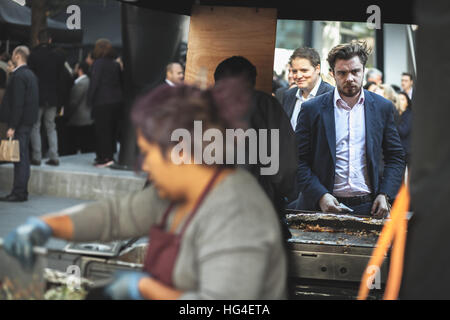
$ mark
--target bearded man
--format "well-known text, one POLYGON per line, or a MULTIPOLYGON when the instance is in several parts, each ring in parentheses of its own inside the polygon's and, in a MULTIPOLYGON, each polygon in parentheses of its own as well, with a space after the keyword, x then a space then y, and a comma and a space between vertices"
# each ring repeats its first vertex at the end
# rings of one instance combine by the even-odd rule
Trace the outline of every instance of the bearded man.
POLYGON ((303 103, 295 133, 299 152, 299 164, 297 174, 297 184, 302 193, 297 204, 297 209, 339 213, 351 209, 352 214, 372 216, 379 218, 386 216, 402 182, 405 166, 404 153, 394 121, 392 102, 374 93, 362 89, 365 66, 370 53, 365 42, 355 41, 351 43, 338 45, 329 52, 328 60, 336 85, 335 89, 303 103), (385 164, 383 174, 379 165, 382 156, 385 164))

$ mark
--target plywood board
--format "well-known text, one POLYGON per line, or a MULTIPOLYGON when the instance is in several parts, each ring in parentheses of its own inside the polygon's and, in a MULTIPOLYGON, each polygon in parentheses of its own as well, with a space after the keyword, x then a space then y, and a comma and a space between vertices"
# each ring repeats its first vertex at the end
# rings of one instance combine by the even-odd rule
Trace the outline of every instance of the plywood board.
POLYGON ((256 88, 271 94, 272 87, 273 67, 276 35, 277 13, 276 9, 265 9, 238 7, 200 6, 194 5, 192 11, 189 34, 185 79, 186 83, 196 83, 201 73, 206 73, 207 85, 214 85, 213 73, 218 64, 226 58, 237 55, 245 57, 257 67, 257 73, 256 88))

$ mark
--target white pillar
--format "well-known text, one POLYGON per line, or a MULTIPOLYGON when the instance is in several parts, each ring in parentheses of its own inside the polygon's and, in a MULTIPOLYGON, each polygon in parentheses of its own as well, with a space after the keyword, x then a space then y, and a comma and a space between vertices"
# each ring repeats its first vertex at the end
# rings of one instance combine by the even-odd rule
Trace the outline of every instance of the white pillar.
POLYGON ((383 24, 384 50, 384 69, 383 82, 389 84, 394 84, 400 87, 401 77, 402 72, 413 71, 408 69, 408 49, 407 34, 405 25, 395 24, 383 24))

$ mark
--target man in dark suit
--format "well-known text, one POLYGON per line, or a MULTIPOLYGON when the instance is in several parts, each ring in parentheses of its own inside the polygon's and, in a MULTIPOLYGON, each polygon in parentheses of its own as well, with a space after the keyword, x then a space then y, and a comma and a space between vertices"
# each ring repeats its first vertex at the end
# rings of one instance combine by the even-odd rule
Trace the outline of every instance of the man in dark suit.
POLYGON ((58 140, 55 120, 57 115, 58 105, 61 101, 61 94, 63 90, 64 78, 65 71, 64 64, 64 57, 56 52, 51 46, 51 38, 45 29, 39 33, 39 44, 32 52, 29 58, 28 64, 30 68, 36 75, 39 81, 39 106, 40 104, 38 119, 34 125, 32 130, 31 139, 32 151, 33 149, 31 164, 40 166, 42 157, 41 136, 40 127, 41 129, 41 120, 43 117, 48 140, 49 152, 49 159, 45 164, 59 166, 58 151, 58 140))
POLYGON ((275 96, 276 98, 280 103, 283 107, 284 102, 285 94, 288 90, 298 86, 294 80, 292 69, 292 67, 289 62, 288 75, 288 86, 283 87, 279 88, 275 91, 275 96))
POLYGON ((15 68, 9 77, 9 81, 3 101, 0 108, 0 121, 7 124, 7 137, 13 137, 19 141, 20 151, 20 162, 14 162, 14 182, 12 192, 7 196, 0 199, 2 201, 21 202, 27 200, 28 196, 27 186, 30 174, 29 149, 30 136, 32 125, 37 121, 39 105, 38 81, 35 75, 28 67, 26 63, 29 55, 29 49, 24 46, 19 46, 13 51, 12 60, 15 68))
POLYGON ((371 215, 380 218, 386 215, 390 208, 389 201, 395 197, 401 184, 405 167, 404 153, 394 121, 392 103, 379 95, 362 89, 365 64, 369 53, 364 42, 354 42, 334 47, 327 57, 336 82, 336 89, 303 104, 296 131, 299 154, 299 162, 297 180, 299 189, 302 193, 297 204, 297 209, 318 210, 325 212, 345 212, 342 204, 354 210, 352 214, 371 215), (379 162, 383 155, 385 164, 383 175, 379 178, 379 162))
POLYGON ((308 100, 315 97, 332 90, 333 86, 322 80, 320 74, 321 66, 320 61, 320 57, 316 50, 312 48, 304 47, 295 50, 290 58, 290 65, 292 69, 293 78, 297 86, 284 92, 283 107, 289 118, 294 131, 298 121, 298 117, 303 103, 308 100))
POLYGON ((174 86, 183 82, 184 78, 184 72, 183 68, 181 64, 177 62, 171 62, 173 63, 169 63, 166 67, 166 72, 165 83, 166 83, 171 86, 174 86))
MULTIPOLYGON (((216 82, 220 81, 229 77, 241 77, 253 90, 252 102, 247 117, 249 124, 249 128, 270 130, 275 129, 279 131, 279 152, 278 156, 279 164, 279 169, 277 173, 273 175, 262 175, 260 169, 267 166, 259 158, 256 165, 246 162, 245 168, 254 175, 271 200, 278 213, 284 218, 285 198, 292 198, 295 187, 295 175, 297 164, 297 154, 295 148, 295 138, 293 130, 289 125, 289 120, 278 101, 272 96, 266 93, 254 89, 256 81, 257 72, 256 68, 250 61, 243 57, 239 56, 233 56, 221 62, 217 67, 214 74, 214 78, 216 82)), ((290 237, 289 231, 283 222, 285 237, 290 237)), ((270 139, 267 140, 267 150, 270 150, 270 139)))

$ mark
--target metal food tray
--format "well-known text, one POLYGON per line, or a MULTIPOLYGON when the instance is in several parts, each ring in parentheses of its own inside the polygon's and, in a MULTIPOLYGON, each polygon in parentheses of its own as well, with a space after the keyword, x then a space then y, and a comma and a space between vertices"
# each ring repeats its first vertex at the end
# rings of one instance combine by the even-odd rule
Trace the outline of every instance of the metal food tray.
POLYGON ((65 252, 70 253, 87 255, 107 257, 116 257, 119 253, 123 245, 123 241, 114 241, 116 242, 102 243, 97 242, 85 243, 69 243, 64 249, 65 252))
POLYGON ((379 235, 386 220, 384 219, 377 219, 367 216, 357 216, 349 214, 338 214, 317 212, 294 210, 287 210, 286 221, 290 228, 292 236, 287 242, 294 244, 327 245, 349 247, 360 247, 373 248, 376 244, 379 235), (318 231, 313 231, 308 227, 318 227, 318 231))
POLYGON ((291 210, 287 210, 286 221, 292 227, 298 226, 299 224, 316 225, 322 227, 326 227, 338 230, 343 230, 343 229, 359 231, 365 230, 370 231, 375 230, 380 232, 384 224, 387 219, 377 219, 367 216, 358 216, 347 214, 339 214, 315 212, 311 212, 291 210))
MULTIPOLYGON (((69 275, 61 270, 57 270, 49 266, 51 260, 64 255, 66 251, 52 249, 45 247, 34 247, 33 251, 35 254, 35 263, 32 270, 24 270, 17 259, 9 255, 3 248, 3 239, 0 238, 0 300, 6 299, 23 300, 43 300, 46 291, 50 285, 60 285, 69 275), (4 294, 3 286, 7 287, 9 294, 4 294)), ((107 253, 102 257, 95 257, 96 253, 90 257, 84 250, 81 254, 73 255, 78 258, 76 264, 80 267, 82 284, 87 286, 88 292, 95 287, 102 286, 109 281, 109 278, 115 270, 141 270, 143 266, 143 259, 146 249, 146 245, 133 245, 120 252, 123 241, 118 241, 110 249, 114 249, 107 253), (102 266, 102 277, 95 277, 92 271, 92 267, 95 263, 97 269, 102 266), (112 251, 119 250, 117 254, 112 251)), ((106 247, 98 247, 101 249, 106 249, 106 247)))

